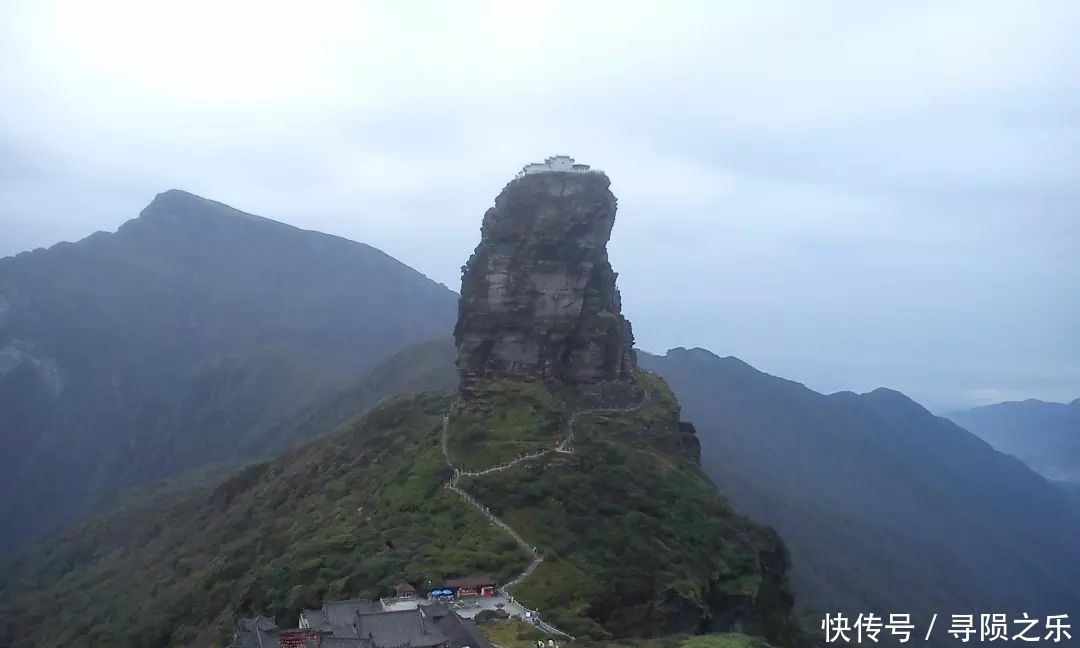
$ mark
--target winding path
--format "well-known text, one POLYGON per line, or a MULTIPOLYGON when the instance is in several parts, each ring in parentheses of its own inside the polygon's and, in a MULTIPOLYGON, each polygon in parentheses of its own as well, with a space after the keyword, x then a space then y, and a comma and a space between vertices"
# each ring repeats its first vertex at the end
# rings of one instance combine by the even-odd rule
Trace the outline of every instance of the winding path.
MULTIPOLYGON (((447 464, 454 472, 446 484, 446 488, 456 493, 493 523, 503 529, 532 559, 527 567, 516 577, 498 589, 507 594, 509 588, 517 586, 530 577, 545 559, 534 545, 528 542, 508 524, 499 518, 462 488, 458 484, 462 477, 478 477, 507 470, 521 463, 541 458, 549 453, 574 454, 574 425, 580 415, 600 415, 635 411, 646 405, 650 399, 650 391, 646 386, 643 396, 637 404, 623 408, 605 408, 575 411, 569 418, 566 437, 555 447, 523 455, 511 461, 478 471, 464 471, 454 466, 449 454, 448 444, 450 413, 444 414, 441 435, 442 451, 447 464)), ((561 635, 574 640, 574 637, 540 620, 539 626, 551 634, 561 635)))

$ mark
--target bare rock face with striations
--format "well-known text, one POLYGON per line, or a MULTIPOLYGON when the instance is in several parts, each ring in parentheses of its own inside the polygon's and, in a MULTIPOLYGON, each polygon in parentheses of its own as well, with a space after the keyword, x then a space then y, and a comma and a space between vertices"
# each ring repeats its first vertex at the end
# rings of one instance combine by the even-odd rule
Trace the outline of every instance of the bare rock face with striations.
POLYGON ((457 368, 464 382, 481 377, 518 377, 559 380, 570 383, 588 383, 630 378, 637 364, 630 323, 621 315, 621 302, 614 272, 609 264, 606 247, 615 219, 616 199, 610 190, 610 180, 603 172, 549 171, 521 175, 506 186, 483 218, 481 241, 464 267, 455 338, 458 350, 457 368))

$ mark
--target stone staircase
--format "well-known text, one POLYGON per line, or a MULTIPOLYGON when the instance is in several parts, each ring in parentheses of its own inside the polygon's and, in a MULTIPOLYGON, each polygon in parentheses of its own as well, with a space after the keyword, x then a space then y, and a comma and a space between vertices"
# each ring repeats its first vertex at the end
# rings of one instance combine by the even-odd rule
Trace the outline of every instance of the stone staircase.
MULTIPOLYGON (((462 477, 478 477, 507 470, 524 462, 539 459, 552 452, 567 454, 573 454, 574 425, 580 415, 600 415, 635 411, 646 405, 650 398, 650 391, 646 388, 642 397, 637 404, 623 408, 609 408, 577 411, 572 414, 568 422, 566 438, 555 447, 523 455, 511 461, 479 471, 464 471, 454 466, 449 454, 448 443, 450 417, 448 412, 443 418, 441 437, 442 451, 447 464, 454 472, 444 488, 454 492, 485 516, 488 520, 502 529, 532 558, 529 564, 519 575, 499 588, 504 593, 525 581, 543 563, 544 559, 535 546, 525 540, 515 529, 492 513, 488 507, 482 504, 457 484, 462 477)), ((547 632, 574 639, 571 635, 542 621, 538 624, 547 632)), ((527 611, 536 613, 523 607, 527 611)))

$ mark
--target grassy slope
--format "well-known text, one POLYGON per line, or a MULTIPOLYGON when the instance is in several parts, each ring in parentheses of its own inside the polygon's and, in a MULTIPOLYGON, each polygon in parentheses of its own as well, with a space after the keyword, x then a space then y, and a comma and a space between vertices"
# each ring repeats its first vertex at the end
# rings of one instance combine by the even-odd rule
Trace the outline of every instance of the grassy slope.
POLYGON ((510 461, 522 455, 550 448, 557 443, 566 413, 566 407, 556 395, 538 383, 502 381, 492 381, 475 388, 476 393, 455 403, 452 412, 449 446, 450 455, 456 466, 469 470, 483 469, 510 461))
MULTIPOLYGON (((145 497, 0 567, 0 646, 110 646, 217 646, 226 638, 233 613, 261 612, 293 624, 300 609, 323 600, 383 594, 401 578, 420 585, 446 577, 488 572, 504 583, 522 570, 528 560, 510 539, 442 486, 450 475, 439 446, 441 419, 453 399, 449 392, 429 392, 386 401, 364 418, 272 462, 252 465, 215 485, 179 497, 145 497)), ((552 621, 593 636, 657 635, 676 630, 703 631, 742 623, 754 632, 782 638, 790 631, 784 548, 774 534, 732 513, 699 469, 694 435, 678 425, 678 406, 661 380, 642 376, 654 396, 641 412, 579 417, 576 455, 549 455, 532 466, 520 466, 466 486, 541 548, 549 559, 516 593, 552 621)), ((456 410, 502 441, 491 446, 496 460, 516 443, 552 445, 562 433, 567 410, 582 407, 538 386, 493 385, 491 408, 456 410)))
MULTIPOLYGON (((514 593, 560 627, 580 636, 647 636, 687 630, 724 629, 737 622, 751 625, 760 632, 786 638, 789 595, 783 575, 787 555, 775 534, 733 513, 698 467, 696 440, 690 430, 679 427, 677 401, 660 378, 643 374, 638 381, 653 394, 645 408, 631 412, 578 417, 575 455, 550 455, 507 471, 461 481, 465 488, 539 547, 547 561, 514 593)), ((565 412, 570 408, 540 386, 496 383, 475 388, 473 397, 485 402, 528 389, 533 394, 516 413, 494 407, 486 421, 477 405, 465 405, 456 411, 466 412, 468 425, 455 425, 451 431, 468 433, 469 443, 482 448, 489 434, 499 446, 520 450, 551 446, 565 433, 565 412), (509 429, 520 429, 521 448, 515 447, 509 429), (553 427, 558 433, 531 428, 528 421, 553 427), (508 416, 515 425, 501 425, 508 416)))
POLYGON ((320 600, 385 594, 391 584, 404 577, 418 583, 483 571, 507 579, 528 561, 506 536, 441 486, 448 475, 438 445, 439 422, 450 398, 443 392, 391 400, 354 426, 275 461, 251 466, 210 491, 198 491, 162 511, 149 504, 113 513, 5 565, 0 583, 0 645, 49 647, 71 645, 151 648, 155 646, 219 645, 229 632, 233 610, 263 612, 294 622, 299 610, 320 600))
POLYGON ((480 623, 476 626, 490 641, 502 648, 535 648, 537 640, 547 640, 551 637, 530 623, 516 619, 508 619, 506 620, 494 620, 480 623))

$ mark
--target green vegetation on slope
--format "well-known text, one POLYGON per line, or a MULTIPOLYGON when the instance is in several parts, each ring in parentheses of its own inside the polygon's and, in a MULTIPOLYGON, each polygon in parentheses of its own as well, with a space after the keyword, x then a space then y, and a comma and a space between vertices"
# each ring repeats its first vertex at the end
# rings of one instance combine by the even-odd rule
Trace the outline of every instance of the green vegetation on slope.
POLYGON ((502 464, 523 455, 551 448, 558 442, 565 419, 565 407, 559 398, 546 386, 537 382, 487 381, 468 387, 451 411, 451 433, 449 437, 449 453, 456 466, 465 470, 482 469, 502 464))
MULTIPOLYGON (((648 639, 627 639, 607 641, 579 641, 572 644, 580 648, 771 648, 763 639, 739 633, 718 633, 714 634, 692 636, 678 635, 648 639)), ((481 631, 490 641, 503 648, 534 648, 538 639, 546 641, 552 638, 538 630, 531 624, 515 620, 499 620, 482 623, 478 626, 481 631)), ((560 646, 565 644, 559 641, 560 646)))
POLYGON ((233 612, 260 612, 294 623, 300 610, 321 600, 385 595, 393 583, 404 578, 421 586, 447 577, 486 572, 506 581, 527 565, 527 558, 506 535, 442 486, 449 475, 439 447, 440 422, 451 397, 443 392, 390 400, 352 427, 273 462, 250 466, 210 491, 197 491, 163 511, 149 505, 115 512, 3 566, 0 586, 0 646, 48 648, 73 645, 144 648, 190 645, 220 645, 231 627, 233 612))
MULTIPOLYGON (((727 630, 741 624, 781 641, 790 640, 790 595, 786 582, 787 554, 775 533, 733 513, 703 474, 697 462, 697 442, 690 427, 679 423, 677 402, 662 380, 642 373, 638 382, 652 394, 640 409, 604 414, 582 414, 575 423, 575 454, 551 453, 508 470, 463 480, 460 485, 539 548, 546 561, 513 593, 529 606, 540 609, 549 621, 579 637, 659 636, 676 632, 727 630)), ((527 388, 502 381, 475 386, 470 398, 500 398, 509 391, 527 388)), ((548 411, 531 411, 533 421, 559 420, 564 408, 552 402, 548 411)), ((541 431, 524 429, 522 434, 530 440, 542 437, 541 431)), ((618 399, 624 407, 640 402, 640 396, 618 399)), ((506 429, 491 432, 505 444, 506 429)), ((484 445, 482 436, 472 442, 484 445)))
POLYGON ((769 648, 768 643, 759 638, 739 633, 726 633, 722 634, 701 635, 687 638, 679 644, 677 648, 769 648))
POLYGON ((520 620, 516 619, 494 620, 478 623, 477 628, 492 642, 502 648, 535 648, 537 640, 547 640, 551 637, 531 623, 520 620))
MULTIPOLYGON (((126 646, 143 648, 222 645, 235 613, 264 613, 294 624, 300 610, 328 599, 380 596, 401 578, 423 587, 447 577, 485 573, 507 583, 528 565, 528 558, 509 536, 444 486, 451 474, 440 445, 441 419, 455 398, 447 392, 428 392, 384 402, 361 420, 271 462, 252 465, 215 485, 179 497, 147 497, 4 564, 0 574, 0 646, 126 646)), ((539 547, 547 560, 514 593, 557 625, 583 637, 603 638, 742 629, 790 646, 794 631, 786 582, 787 554, 774 533, 732 513, 699 469, 693 429, 678 422, 678 405, 662 380, 643 373, 637 383, 652 395, 640 410, 576 416, 574 454, 556 453, 460 484, 539 547)), ((553 445, 583 401, 607 401, 626 406, 640 401, 640 388, 574 397, 541 386, 502 382, 474 388, 469 398, 489 398, 499 407, 467 402, 455 407, 458 413, 490 412, 495 461, 513 443, 553 445)), ((484 439, 472 439, 476 450, 486 452, 484 439)))

